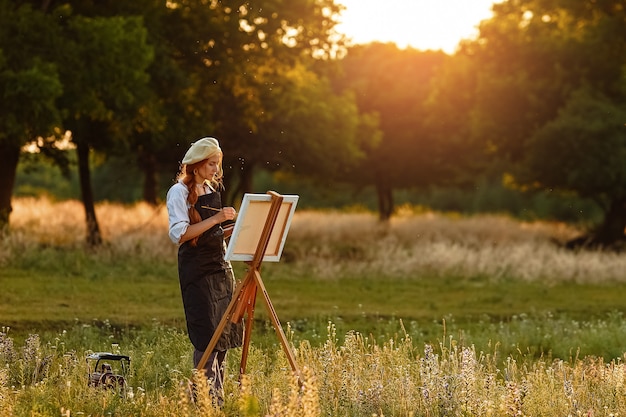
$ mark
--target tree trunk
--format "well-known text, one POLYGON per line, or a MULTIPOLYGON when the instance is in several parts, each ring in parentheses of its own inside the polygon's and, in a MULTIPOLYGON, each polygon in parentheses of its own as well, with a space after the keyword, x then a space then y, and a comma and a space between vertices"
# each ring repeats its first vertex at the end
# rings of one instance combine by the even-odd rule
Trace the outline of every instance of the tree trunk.
POLYGON ((20 150, 20 146, 12 146, 6 143, 0 143, 0 156, 2 154, 0 166, 0 231, 7 230, 9 225, 9 219, 12 208, 11 202, 12 198, 13 190, 15 183, 17 167, 19 159, 20 150))
POLYGON ((149 204, 156 206, 158 203, 157 187, 158 189, 157 178, 156 159, 154 155, 144 149, 139 151, 139 165, 144 174, 143 189, 143 200, 149 204))
POLYGON ((376 187, 378 201, 379 215, 379 219, 382 221, 388 221, 393 213, 394 207, 392 188, 388 184, 378 181, 376 187))
POLYGON ((606 212, 604 220, 597 232, 593 240, 598 245, 604 247, 609 247, 626 238, 625 232, 626 226, 626 199, 619 199, 612 201, 607 212, 606 212))
POLYGON ((611 202, 605 214, 603 222, 595 232, 571 240, 567 242, 566 247, 570 249, 590 248, 593 249, 620 249, 625 247, 623 242, 626 242, 626 199, 618 199, 611 202))
POLYGON ((86 216, 87 234, 87 244, 92 247, 99 246, 102 242, 102 238, 96 216, 94 202, 93 193, 91 185, 89 159, 90 147, 82 140, 76 141, 77 147, 79 175, 81 194, 86 216))

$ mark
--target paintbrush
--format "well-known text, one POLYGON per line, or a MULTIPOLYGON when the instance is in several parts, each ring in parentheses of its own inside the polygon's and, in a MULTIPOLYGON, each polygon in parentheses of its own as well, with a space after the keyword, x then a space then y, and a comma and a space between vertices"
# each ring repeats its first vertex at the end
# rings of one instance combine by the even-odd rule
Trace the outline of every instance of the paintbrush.
POLYGON ((209 209, 215 211, 221 211, 221 208, 215 208, 208 206, 201 206, 201 208, 209 209))

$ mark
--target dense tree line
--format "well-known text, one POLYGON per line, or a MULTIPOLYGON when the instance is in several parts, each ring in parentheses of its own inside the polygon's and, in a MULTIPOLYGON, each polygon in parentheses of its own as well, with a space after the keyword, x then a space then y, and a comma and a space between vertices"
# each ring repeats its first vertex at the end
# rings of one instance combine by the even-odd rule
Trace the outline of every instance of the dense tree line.
POLYGON ((378 196, 380 218, 386 221, 394 212, 393 190, 433 186, 470 185, 483 176, 501 177, 511 186, 526 190, 553 190, 593 199, 604 210, 605 220, 584 243, 607 245, 623 239, 626 226, 626 31, 626 8, 620 0, 508 0, 494 5, 494 17, 481 23, 479 38, 462 42, 454 56, 437 51, 399 50, 394 44, 371 44, 347 48, 334 29, 341 8, 331 0, 232 1, 228 0, 134 1, 0 0, 0 89, 3 93, 0 135, 0 224, 8 225, 16 169, 23 145, 34 142, 64 169, 69 169, 66 154, 56 146, 67 130, 76 148, 80 181, 91 245, 101 242, 93 201, 89 161, 94 152, 105 157, 121 154, 133 155, 143 175, 143 199, 157 204, 159 173, 171 173, 191 140, 210 134, 221 139, 226 157, 228 201, 233 201, 250 188, 254 173, 261 169, 316 179, 322 187, 331 182, 352 183, 355 187, 374 186, 378 196))

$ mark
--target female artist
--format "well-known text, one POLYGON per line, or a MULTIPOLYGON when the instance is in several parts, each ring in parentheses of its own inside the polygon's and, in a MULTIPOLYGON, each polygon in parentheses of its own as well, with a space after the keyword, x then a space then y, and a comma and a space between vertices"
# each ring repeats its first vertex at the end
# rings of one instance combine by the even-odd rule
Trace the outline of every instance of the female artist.
MULTIPOLYGON (((232 298, 234 286, 234 276, 230 263, 224 259, 225 251, 224 231, 221 226, 222 222, 235 219, 236 213, 233 207, 222 207, 219 189, 223 188, 222 179, 222 152, 216 139, 207 137, 193 143, 184 156, 177 181, 167 192, 167 205, 169 220, 169 236, 174 243, 179 245, 178 254, 178 272, 189 338, 194 347, 193 360, 196 369, 213 335, 232 298)), ((242 346, 242 325, 228 322, 205 367, 205 371, 211 383, 212 393, 220 405, 223 400, 223 381, 224 363, 227 349, 242 346)))

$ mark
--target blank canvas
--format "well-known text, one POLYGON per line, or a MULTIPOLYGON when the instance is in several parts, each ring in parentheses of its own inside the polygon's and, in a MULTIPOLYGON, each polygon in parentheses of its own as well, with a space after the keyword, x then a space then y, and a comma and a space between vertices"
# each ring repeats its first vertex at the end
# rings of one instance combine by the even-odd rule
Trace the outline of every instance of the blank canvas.
MULTIPOLYGON (((227 250, 225 260, 251 261, 254 256, 270 210, 272 198, 270 194, 246 194, 244 196, 227 250)), ((298 199, 298 195, 283 195, 283 200, 263 258, 263 261, 279 262, 298 199)))

